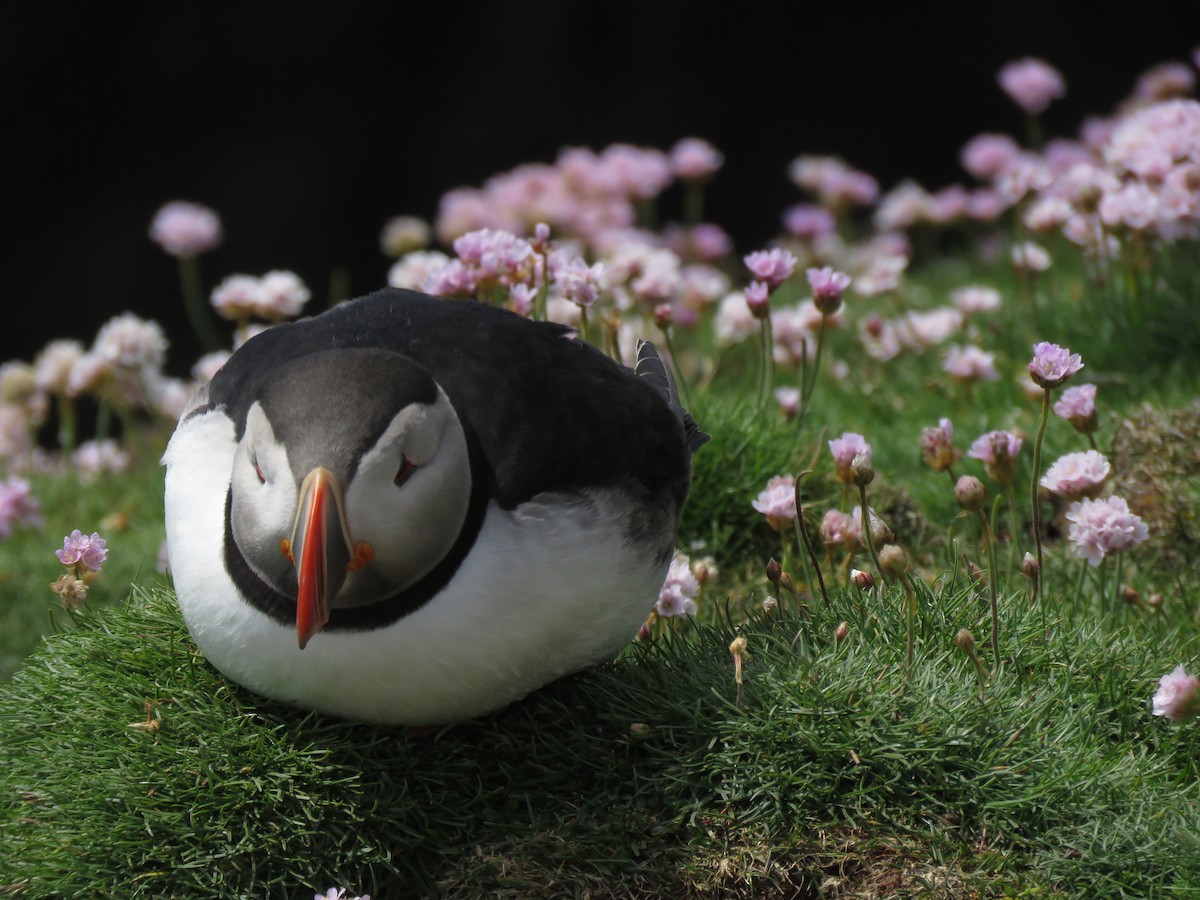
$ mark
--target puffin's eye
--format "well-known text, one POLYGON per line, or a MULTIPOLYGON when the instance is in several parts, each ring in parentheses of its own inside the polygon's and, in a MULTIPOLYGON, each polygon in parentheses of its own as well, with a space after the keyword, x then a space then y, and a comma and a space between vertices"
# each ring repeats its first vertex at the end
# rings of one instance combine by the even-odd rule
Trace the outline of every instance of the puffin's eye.
POLYGON ((416 467, 412 462, 402 455, 399 469, 394 478, 394 484, 400 486, 406 482, 416 467))

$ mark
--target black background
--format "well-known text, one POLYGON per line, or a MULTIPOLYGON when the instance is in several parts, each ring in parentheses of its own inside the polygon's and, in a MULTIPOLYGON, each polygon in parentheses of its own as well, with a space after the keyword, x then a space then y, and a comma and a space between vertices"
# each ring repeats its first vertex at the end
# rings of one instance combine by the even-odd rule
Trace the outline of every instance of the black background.
POLYGON ((364 3, 245 3, 235 9, 196 4, 6 5, 0 36, 5 132, 0 170, 6 182, 0 264, 8 320, 0 334, 0 359, 27 358, 56 336, 90 340, 104 320, 126 309, 163 322, 172 341, 171 370, 182 374, 199 351, 182 318, 175 261, 146 239, 148 223, 162 203, 179 197, 211 205, 224 220, 225 244, 200 259, 207 288, 229 273, 293 269, 314 289, 313 310, 325 303, 332 271, 341 268, 356 295, 383 285, 388 265, 377 246, 380 228, 388 217, 405 212, 433 219, 441 193, 527 162, 551 162, 561 147, 626 142, 666 149, 682 136, 704 136, 726 154, 726 165, 709 191, 705 217, 727 227, 741 252, 757 248, 778 232, 781 211, 802 198, 786 177, 786 164, 800 153, 834 153, 876 176, 885 189, 910 176, 932 189, 967 178, 956 163, 960 146, 982 130, 1022 135, 1022 117, 995 84, 995 72, 1007 61, 1027 55, 1042 57, 1064 73, 1069 94, 1043 117, 1049 135, 1073 135, 1085 115, 1110 113, 1145 68, 1168 59, 1187 60, 1200 39, 1199 17, 1179 0, 1061 4, 1023 2, 877 10, 858 4, 793 4, 773 13, 751 4, 633 3, 364 3))

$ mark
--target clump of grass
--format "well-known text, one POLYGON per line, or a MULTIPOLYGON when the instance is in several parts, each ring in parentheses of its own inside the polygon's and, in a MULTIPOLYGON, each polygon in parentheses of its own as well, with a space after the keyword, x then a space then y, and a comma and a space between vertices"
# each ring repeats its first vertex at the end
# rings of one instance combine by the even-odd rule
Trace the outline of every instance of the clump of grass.
POLYGON ((987 606, 965 580, 947 577, 938 591, 922 590, 916 662, 906 681, 899 589, 873 594, 835 590, 830 610, 814 604, 809 620, 756 616, 741 626, 716 621, 634 647, 619 663, 563 680, 494 716, 427 734, 345 723, 269 702, 225 681, 197 655, 167 590, 136 588, 126 606, 106 610, 49 639, 0 694, 0 883, 27 896, 298 896, 339 883, 376 896, 544 896, 568 883, 594 896, 815 896, 823 883, 834 897, 888 884, 899 893, 937 882, 957 896, 1071 892, 1079 885, 1130 897, 1200 889, 1200 855, 1178 852, 1177 834, 1200 834, 1200 788, 1190 742, 1146 708, 1165 653, 1196 650, 1158 617, 1104 621, 1093 609, 1058 606, 1049 625, 1017 595, 1002 598, 1005 659, 988 661, 995 678, 981 697, 975 671, 953 644, 957 628, 985 622, 987 606), (740 699, 728 646, 737 633, 748 640, 740 699), (833 640, 838 621, 848 622, 846 638, 833 640))

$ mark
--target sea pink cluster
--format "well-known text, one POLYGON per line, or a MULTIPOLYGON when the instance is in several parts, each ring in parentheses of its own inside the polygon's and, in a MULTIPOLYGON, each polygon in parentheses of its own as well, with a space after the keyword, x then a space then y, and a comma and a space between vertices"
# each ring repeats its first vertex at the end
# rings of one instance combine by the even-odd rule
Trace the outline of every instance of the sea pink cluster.
POLYGON ((1200 678, 1190 674, 1184 665, 1180 664, 1171 672, 1161 678, 1152 700, 1152 711, 1154 716, 1161 716, 1175 722, 1183 722, 1195 718, 1200 712, 1200 678))
POLYGON ((863 435, 852 432, 845 432, 839 437, 828 441, 828 445, 835 467, 835 476, 838 481, 847 484, 853 483, 854 479, 852 468, 855 458, 864 454, 868 464, 871 460, 872 450, 870 444, 866 441, 863 435))
POLYGON ((55 551, 55 555, 63 565, 70 567, 82 567, 92 571, 99 571, 108 557, 105 539, 95 532, 90 535, 84 535, 79 529, 75 529, 63 539, 63 549, 55 551))
POLYGON ((793 160, 788 169, 789 178, 799 187, 815 194, 822 205, 833 210, 872 204, 879 198, 879 187, 877 181, 870 175, 849 165, 837 157, 804 155, 793 160))
POLYGON ((274 323, 299 315, 311 297, 311 292, 296 273, 285 270, 273 270, 260 277, 241 274, 227 276, 211 293, 211 304, 221 317, 236 321, 243 321, 251 317, 257 317, 274 323))
POLYGON ((1063 389, 1059 399, 1052 406, 1053 412, 1058 416, 1068 420, 1077 431, 1087 434, 1097 431, 1098 423, 1095 402, 1097 387, 1093 384, 1087 383, 1063 389))
POLYGON ((1037 115, 1044 111, 1054 99, 1065 97, 1066 87, 1065 82, 1060 73, 1044 61, 1033 58, 1025 58, 1007 64, 998 72, 997 79, 1004 92, 1025 112, 1031 115, 1037 115))
POLYGON ((0 539, 8 538, 16 527, 21 526, 35 528, 40 527, 42 523, 40 500, 33 494, 30 483, 24 479, 13 475, 0 482, 0 539))
POLYGON ((962 452, 954 444, 954 431, 952 421, 947 418, 941 418, 937 426, 924 428, 919 440, 922 462, 939 472, 947 470, 962 457, 962 452))
POLYGON ((1070 523, 1068 535, 1075 555, 1085 559, 1093 566, 1097 566, 1109 552, 1118 552, 1148 539, 1149 535, 1148 527, 1142 519, 1130 510, 1125 499, 1117 495, 1104 498, 1079 500, 1069 506, 1064 516, 1070 523))
POLYGON ((188 259, 219 246, 223 236, 221 222, 216 212, 206 206, 184 201, 173 201, 159 209, 152 221, 149 231, 150 238, 168 253, 179 258, 188 259))
POLYGON ((655 608, 658 615, 665 618, 696 615, 697 610, 696 597, 698 596, 700 585, 691 568, 691 563, 687 555, 677 554, 669 567, 667 575, 658 597, 655 608))
POLYGON ((797 512, 795 497, 795 481, 792 475, 773 476, 752 503, 754 509, 765 516, 771 528, 776 531, 783 531, 787 524, 796 518, 797 512))
POLYGON ((818 527, 818 533, 823 545, 828 549, 841 545, 847 549, 851 549, 858 544, 861 538, 861 521, 859 517, 851 515, 836 509, 828 509, 818 527))
POLYGON ((1016 459, 1023 445, 1023 439, 1010 431, 1002 430, 995 430, 979 436, 970 446, 967 456, 982 461, 990 478, 1001 484, 1006 484, 1012 481, 1015 475, 1016 459))
POLYGON ((1053 463, 1042 477, 1039 483, 1050 492, 1068 500, 1077 500, 1096 497, 1100 493, 1111 473, 1110 463, 1102 454, 1095 450, 1088 450, 1084 452, 1069 453, 1060 457, 1053 463))

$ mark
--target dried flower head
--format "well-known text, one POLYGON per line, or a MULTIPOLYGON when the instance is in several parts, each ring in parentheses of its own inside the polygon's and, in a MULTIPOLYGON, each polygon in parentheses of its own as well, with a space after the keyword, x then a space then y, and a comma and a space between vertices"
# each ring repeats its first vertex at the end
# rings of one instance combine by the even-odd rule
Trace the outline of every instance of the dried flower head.
POLYGON ((937 427, 924 427, 920 439, 920 449, 923 462, 936 471, 944 471, 949 468, 962 457, 962 451, 953 445, 953 424, 949 418, 941 418, 937 427))

